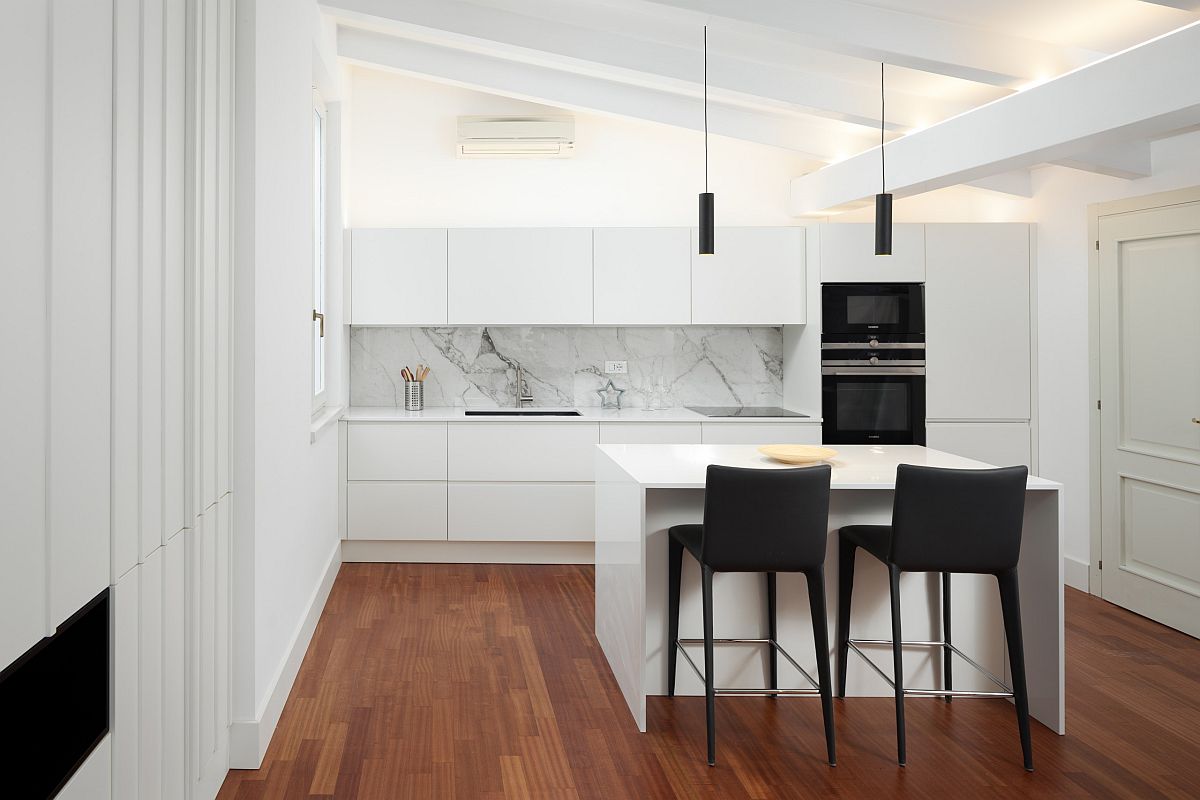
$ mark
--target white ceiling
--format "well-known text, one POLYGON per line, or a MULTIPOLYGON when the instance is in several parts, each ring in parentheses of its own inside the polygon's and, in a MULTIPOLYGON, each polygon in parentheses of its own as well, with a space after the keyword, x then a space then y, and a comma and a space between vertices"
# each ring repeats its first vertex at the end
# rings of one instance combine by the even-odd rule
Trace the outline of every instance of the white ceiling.
POLYGON ((701 127, 701 27, 709 25, 710 129, 716 133, 788 148, 810 156, 813 168, 847 158, 879 143, 879 61, 887 62, 888 138, 921 129, 1199 20, 1199 0, 755 0, 325 0, 323 9, 339 21, 339 53, 349 61, 565 108, 639 118, 697 129, 701 127))

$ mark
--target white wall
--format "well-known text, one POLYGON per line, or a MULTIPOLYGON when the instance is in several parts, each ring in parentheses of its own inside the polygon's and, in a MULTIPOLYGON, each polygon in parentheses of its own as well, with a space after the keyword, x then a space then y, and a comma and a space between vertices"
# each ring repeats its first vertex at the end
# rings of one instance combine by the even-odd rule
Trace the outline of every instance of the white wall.
MULTIPOLYGON (((1019 198, 967 187, 956 187, 896 201, 894 212, 896 222, 1027 221, 1037 223, 1039 470, 1043 476, 1063 482, 1066 488, 1066 534, 1063 548, 1067 558, 1085 565, 1089 563, 1089 455, 1088 274, 1087 205, 1200 184, 1200 131, 1155 142, 1152 147, 1153 176, 1142 179, 1126 180, 1054 166, 1033 171, 1033 198, 1019 198)), ((838 216, 830 221, 870 221, 874 210, 866 208, 838 216)), ((1068 575, 1087 575, 1068 563, 1068 575)))
MULTIPOLYGON (((311 383, 312 87, 327 36, 312 0, 255 0, 239 4, 238 55, 241 76, 238 87, 238 322, 246 343, 238 352, 236 484, 249 500, 238 506, 239 541, 235 553, 234 725, 230 764, 243 768, 259 765, 328 590, 328 581, 338 562, 336 425, 311 441, 311 383)), ((327 326, 338 327, 341 321, 332 314, 327 326)))
MULTIPOLYGON (((696 225, 698 192, 703 191, 703 136, 699 133, 640 121, 575 113, 577 147, 573 158, 537 160, 468 160, 455 157, 456 119, 459 115, 565 113, 543 106, 356 66, 351 70, 353 107, 348 144, 348 226, 615 226, 696 225)), ((710 188, 716 195, 717 225, 790 225, 798 222, 786 213, 789 179, 801 173, 804 160, 786 150, 714 136, 710 140, 710 188)))

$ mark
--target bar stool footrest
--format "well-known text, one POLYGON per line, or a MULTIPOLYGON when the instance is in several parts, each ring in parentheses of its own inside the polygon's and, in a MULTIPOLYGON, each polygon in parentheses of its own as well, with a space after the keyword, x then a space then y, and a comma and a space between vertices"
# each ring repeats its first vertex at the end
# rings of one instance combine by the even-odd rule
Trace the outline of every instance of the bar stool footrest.
MULTIPOLYGON (((974 697, 979 698, 1014 697, 1013 689, 991 672, 968 656, 951 643, 942 641, 899 641, 900 647, 936 647, 946 649, 957 655, 1003 690, 998 692, 936 689, 908 688, 903 689, 903 695, 941 697, 974 697)), ((895 687, 895 680, 882 671, 867 654, 862 651, 858 645, 881 645, 891 647, 895 643, 889 639, 847 639, 848 647, 859 655, 890 686, 895 687)))
MULTIPOLYGON (((805 670, 792 657, 776 640, 765 638, 713 638, 713 644, 762 644, 773 648, 787 660, 815 688, 809 689, 760 689, 714 688, 714 694, 734 696, 811 696, 820 694, 819 683, 805 670)), ((705 682, 705 677, 684 647, 685 644, 705 644, 705 639, 681 638, 676 640, 675 645, 701 682, 705 682)))

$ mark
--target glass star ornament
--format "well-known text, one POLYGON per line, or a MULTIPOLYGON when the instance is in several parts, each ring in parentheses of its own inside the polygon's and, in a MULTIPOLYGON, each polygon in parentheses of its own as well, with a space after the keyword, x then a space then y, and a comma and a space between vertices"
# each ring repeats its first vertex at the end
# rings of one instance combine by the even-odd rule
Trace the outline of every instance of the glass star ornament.
POLYGON ((610 378, 605 386, 595 391, 601 399, 601 409, 621 409, 621 396, 627 391, 616 387, 610 378))

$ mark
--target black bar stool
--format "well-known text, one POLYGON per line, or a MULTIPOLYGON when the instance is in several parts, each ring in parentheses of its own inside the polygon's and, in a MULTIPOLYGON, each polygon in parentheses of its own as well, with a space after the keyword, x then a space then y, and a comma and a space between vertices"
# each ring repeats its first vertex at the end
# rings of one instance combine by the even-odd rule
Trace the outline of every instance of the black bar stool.
POLYGON ((703 524, 676 525, 669 529, 669 638, 673 648, 668 660, 668 694, 674 697, 677 656, 681 652, 705 684, 706 698, 708 765, 715 765, 715 695, 722 694, 764 696, 815 694, 821 695, 829 764, 836 764, 823 566, 828 535, 828 514, 831 468, 824 464, 799 469, 769 470, 710 465, 707 470, 703 524), (713 572, 765 572, 769 634, 767 639, 713 639, 713 572), (820 682, 813 680, 777 642, 776 581, 777 572, 800 572, 806 575, 820 682), (770 688, 762 691, 714 688, 713 643, 760 643, 769 646, 770 688), (685 548, 701 565, 704 625, 704 639, 678 639, 678 627, 682 559, 685 548), (813 685, 814 689, 778 689, 778 658, 780 653, 813 685), (704 672, 702 676, 682 645, 704 643, 704 672))
POLYGON ((948 703, 953 696, 1014 697, 1026 771, 1033 769, 1017 575, 1028 469, 1024 466, 982 470, 945 469, 901 464, 897 471, 892 525, 855 525, 839 529, 838 696, 845 697, 848 651, 852 649, 895 689, 899 765, 906 764, 904 695, 944 696, 948 703), (950 573, 992 574, 997 578, 1012 675, 1011 688, 951 644, 950 619, 950 573), (849 630, 855 554, 859 547, 884 563, 889 569, 892 629, 892 640, 851 639, 849 630), (902 642, 899 579, 902 572, 942 572, 942 642, 902 642), (941 647, 944 660, 944 690, 904 688, 902 645, 941 647), (1002 688, 997 692, 953 692, 950 665, 952 653, 961 657, 1002 688), (893 652, 894 680, 886 676, 857 645, 861 644, 890 644, 893 652))

